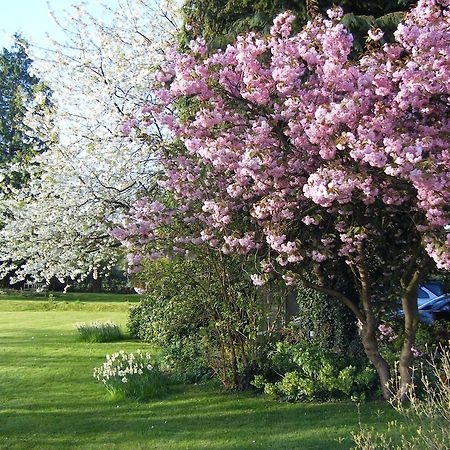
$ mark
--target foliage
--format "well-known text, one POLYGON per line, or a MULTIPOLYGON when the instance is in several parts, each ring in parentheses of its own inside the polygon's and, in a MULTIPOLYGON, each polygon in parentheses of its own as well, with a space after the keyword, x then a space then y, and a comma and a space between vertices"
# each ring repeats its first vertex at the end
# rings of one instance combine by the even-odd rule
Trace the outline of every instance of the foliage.
POLYGON ((207 325, 208 320, 206 308, 209 300, 208 291, 204 292, 202 283, 212 278, 205 270, 207 265, 197 261, 177 259, 172 261, 166 260, 157 261, 147 265, 144 272, 140 275, 140 279, 147 280, 145 288, 146 295, 139 305, 133 306, 130 310, 128 326, 131 335, 160 346, 170 345, 183 338, 197 333, 199 329, 207 325), (201 280, 204 276, 207 280, 201 280))
MULTIPOLYGON (((414 349, 415 347, 416 356, 421 356, 425 354, 431 356, 440 347, 446 345, 450 340, 450 330, 448 321, 442 320, 437 320, 430 324, 419 323, 417 329, 415 344, 414 349)), ((385 339, 380 332, 381 344, 385 347, 383 351, 392 352, 391 358, 395 361, 395 356, 401 347, 404 336, 404 331, 402 324, 399 320, 395 320, 378 327, 387 327, 387 329, 391 330, 389 339, 385 339)))
MULTIPOLYGON (((9 50, 4 47, 0 55, 0 201, 3 196, 14 201, 15 189, 25 185, 29 178, 27 168, 34 155, 45 150, 45 143, 38 138, 33 136, 26 124, 24 123, 28 107, 44 96, 46 97, 46 102, 50 104, 51 93, 42 80, 33 74, 31 58, 27 54, 28 43, 18 35, 15 35, 15 45, 9 50)), ((4 265, 9 266, 11 255, 4 254, 4 265)), ((0 203, 0 226, 3 227, 5 219, 2 215, 2 208, 0 203)), ((7 268, 2 277, 9 278, 10 272, 7 268)))
POLYGON ((269 363, 273 374, 267 378, 261 375, 256 377, 252 383, 255 387, 264 389, 265 393, 286 401, 325 400, 333 398, 350 397, 357 399, 365 399, 366 394, 373 393, 376 378, 375 371, 366 365, 364 359, 346 358, 325 350, 323 347, 309 343, 290 344, 279 342, 273 351, 269 353, 269 363))
POLYGON ((442 320, 438 320, 430 324, 419 324, 416 340, 417 346, 421 349, 428 348, 429 351, 434 351, 441 346, 443 346, 450 342, 450 329, 448 321, 442 320))
POLYGON ((140 339, 140 335, 144 335, 143 334, 140 329, 143 324, 144 319, 143 315, 144 311, 144 305, 142 301, 137 305, 131 305, 129 311, 127 322, 127 328, 129 335, 133 338, 140 339))
POLYGON ((208 357, 208 343, 196 336, 184 339, 162 349, 161 356, 161 360, 172 372, 175 379, 186 383, 195 383, 205 381, 211 378, 215 374, 211 368, 211 363, 208 357))
POLYGON ((6 162, 29 160, 36 150, 43 150, 41 143, 31 138, 27 133, 26 127, 22 123, 27 111, 27 105, 31 103, 36 96, 44 94, 50 95, 49 91, 38 77, 32 74, 31 66, 33 62, 26 53, 27 43, 20 36, 16 35, 16 43, 11 50, 4 48, 0 56, 0 163, 3 167, 6 162))
POLYGON ((153 357, 149 353, 143 354, 138 350, 135 354, 122 351, 106 356, 106 362, 101 366, 95 369, 93 375, 96 380, 102 382, 113 399, 129 398, 139 400, 144 400, 153 399, 166 392, 168 381, 166 377, 160 370, 153 357))
MULTIPOLYGON (((273 338, 273 326, 268 328, 264 337, 258 337, 258 333, 264 325, 264 319, 270 313, 262 295, 244 275, 251 261, 235 256, 225 256, 207 249, 196 249, 196 259, 175 258, 171 260, 161 258, 156 261, 144 263, 142 272, 138 274, 138 279, 147 280, 143 285, 146 291, 146 297, 139 306, 131 308, 128 326, 131 334, 165 349, 170 366, 178 371, 191 372, 187 378, 194 379, 198 376, 203 376, 213 371, 215 376, 228 388, 243 388, 247 387, 257 367, 266 342, 273 338), (175 363, 173 355, 178 355, 179 359, 175 363)), ((278 288, 267 292, 274 296, 273 303, 281 302, 285 291, 278 288)))
POLYGON ((119 327, 117 324, 110 321, 104 322, 97 321, 90 323, 77 323, 76 328, 79 334, 79 338, 81 341, 93 343, 96 342, 112 342, 117 341, 123 339, 123 336, 119 327))
POLYGON ((390 426, 387 433, 378 433, 363 426, 359 433, 352 435, 358 449, 367 450, 382 448, 388 450, 414 450, 429 449, 444 450, 448 449, 449 442, 448 431, 450 423, 450 412, 449 408, 450 400, 450 349, 441 345, 439 358, 432 361, 430 365, 433 377, 431 381, 428 375, 429 369, 422 372, 421 383, 425 388, 425 394, 418 396, 414 386, 410 386, 407 395, 407 401, 403 398, 395 397, 391 400, 391 404, 400 415, 405 425, 394 423, 390 426))
MULTIPOLYGON (((273 1, 265 0, 252 1, 244 0, 187 0, 183 7, 184 19, 187 26, 182 41, 186 42, 195 37, 202 36, 212 48, 223 47, 234 40, 238 34, 249 31, 268 32, 274 17, 279 13, 290 10, 297 16, 296 27, 305 24, 310 17, 307 10, 313 2, 306 1, 280 0, 273 1)), ((385 30, 392 18, 386 15, 394 12, 407 10, 414 2, 410 0, 383 0, 379 2, 344 0, 338 3, 349 14, 345 16, 345 24, 354 32, 365 35, 368 29, 374 26, 379 27, 385 30), (372 23, 377 19, 377 23, 372 23)), ((337 3, 319 0, 316 5, 322 13, 337 3)), ((401 19, 397 18, 397 23, 401 19)))
MULTIPOLYGON (((203 309, 206 303, 189 282, 195 280, 191 277, 186 278, 180 274, 177 265, 165 263, 166 275, 162 284, 153 285, 152 290, 156 295, 149 295, 137 305, 131 306, 127 325, 130 335, 137 338, 160 346, 162 353, 161 357, 162 361, 173 373, 176 378, 186 382, 194 383, 211 377, 212 371, 206 348, 209 343, 200 336, 208 326, 207 310, 203 309)), ((159 282, 154 277, 152 283, 159 282)), ((192 267, 192 263, 187 264, 192 267)))
POLYGON ((331 297, 310 288, 302 287, 298 290, 297 300, 298 304, 298 312, 292 325, 292 340, 308 341, 325 349, 340 354, 360 354, 362 350, 356 322, 354 317, 349 309, 331 297))

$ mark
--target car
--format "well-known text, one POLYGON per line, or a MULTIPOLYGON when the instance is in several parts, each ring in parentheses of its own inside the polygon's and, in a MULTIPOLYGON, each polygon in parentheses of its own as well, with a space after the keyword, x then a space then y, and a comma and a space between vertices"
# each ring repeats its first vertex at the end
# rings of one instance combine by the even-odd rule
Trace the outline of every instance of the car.
POLYGON ((419 307, 435 299, 440 297, 445 294, 444 289, 442 284, 438 282, 428 282, 423 284, 419 287, 418 294, 418 305, 419 307))
MULTIPOLYGON (((436 320, 450 320, 450 294, 445 294, 443 284, 435 280, 423 284, 419 286, 417 300, 419 312, 419 320, 424 323, 431 324, 436 320)), ((396 318, 404 318, 404 313, 401 307, 401 303, 399 300, 398 305, 398 309, 389 317, 396 318)))
POLYGON ((420 321, 427 324, 431 324, 437 320, 450 320, 450 296, 445 294, 426 303, 419 306, 419 315, 420 321))

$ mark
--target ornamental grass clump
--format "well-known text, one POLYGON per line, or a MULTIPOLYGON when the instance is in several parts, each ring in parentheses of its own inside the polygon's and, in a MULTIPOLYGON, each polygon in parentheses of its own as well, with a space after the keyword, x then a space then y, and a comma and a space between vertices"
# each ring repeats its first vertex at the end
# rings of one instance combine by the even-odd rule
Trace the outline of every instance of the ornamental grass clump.
POLYGON ((106 356, 106 361, 102 366, 95 368, 93 374, 94 378, 104 384, 111 398, 118 399, 129 398, 139 400, 146 400, 160 396, 167 390, 168 382, 166 375, 161 372, 158 365, 149 353, 143 353, 138 350, 136 354, 132 353, 127 354, 123 351, 106 356))
POLYGON ((123 339, 122 333, 119 327, 116 323, 109 321, 105 322, 95 321, 96 322, 84 323, 77 323, 76 327, 79 333, 79 337, 81 341, 93 343, 117 341, 123 339))
POLYGON ((449 432, 450 428, 450 347, 441 345, 429 361, 422 366, 421 377, 404 392, 396 389, 396 395, 390 399, 390 403, 399 414, 402 420, 389 423, 387 432, 380 432, 361 426, 360 432, 353 435, 353 440, 356 445, 356 449, 365 450, 374 450, 378 449, 391 450, 420 450, 424 449, 441 450, 448 450, 450 446, 449 432), (418 392, 417 385, 421 385, 423 393, 418 392))

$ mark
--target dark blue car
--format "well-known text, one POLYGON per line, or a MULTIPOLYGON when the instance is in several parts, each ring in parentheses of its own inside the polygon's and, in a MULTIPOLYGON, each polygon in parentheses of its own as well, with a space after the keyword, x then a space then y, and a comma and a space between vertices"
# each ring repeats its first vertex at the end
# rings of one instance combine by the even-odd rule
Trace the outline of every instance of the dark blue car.
MULTIPOLYGON (((431 324, 436 320, 450 320, 450 294, 444 293, 444 289, 442 283, 433 281, 422 284, 419 288, 417 302, 418 300, 419 319, 422 323, 431 324)), ((399 309, 394 313, 393 317, 404 317, 403 309, 399 309)))
POLYGON ((450 320, 450 296, 444 294, 439 297, 419 306, 419 313, 420 321, 424 323, 430 324, 437 320, 450 320))
POLYGON ((419 287, 418 294, 418 303, 419 307, 428 302, 444 295, 444 289, 442 283, 436 282, 428 282, 423 284, 419 287))

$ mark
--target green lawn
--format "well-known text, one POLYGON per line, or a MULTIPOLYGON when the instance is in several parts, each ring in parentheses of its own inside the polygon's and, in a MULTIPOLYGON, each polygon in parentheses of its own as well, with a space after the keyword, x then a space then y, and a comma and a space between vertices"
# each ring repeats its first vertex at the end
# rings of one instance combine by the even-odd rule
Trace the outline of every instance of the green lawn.
POLYGON ((11 292, 5 291, 0 291, 0 311, 9 311, 13 312, 20 311, 66 310, 67 311, 108 311, 106 312, 118 311, 127 312, 130 306, 137 303, 142 296, 135 294, 118 294, 96 293, 81 293, 71 292, 65 293, 59 292, 51 293, 52 297, 42 294, 33 293, 27 292, 23 294, 16 291, 11 292))
MULTIPOLYGON (((176 386, 166 397, 150 403, 116 402, 107 399, 103 386, 96 384, 92 376, 92 369, 101 364, 106 354, 119 350, 133 351, 139 348, 148 350, 143 343, 132 341, 113 343, 89 344, 76 341, 74 325, 78 321, 113 320, 125 326, 127 304, 122 301, 112 302, 85 297, 83 309, 77 310, 78 302, 55 301, 61 305, 49 309, 44 301, 32 301, 0 299, 0 449, 163 449, 240 449, 347 449, 352 447, 350 432, 358 430, 358 417, 356 408, 352 403, 300 404, 278 403, 263 396, 250 393, 233 394, 221 392, 220 388, 211 384, 195 386, 176 386)), ((384 403, 370 403, 361 407, 363 423, 383 428, 395 416, 384 403)))

